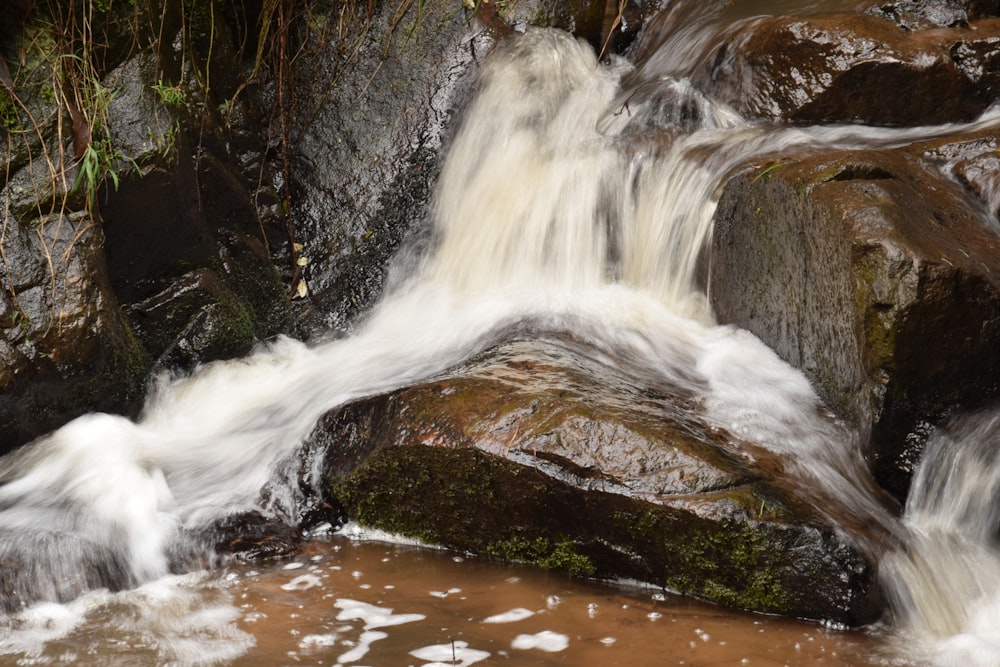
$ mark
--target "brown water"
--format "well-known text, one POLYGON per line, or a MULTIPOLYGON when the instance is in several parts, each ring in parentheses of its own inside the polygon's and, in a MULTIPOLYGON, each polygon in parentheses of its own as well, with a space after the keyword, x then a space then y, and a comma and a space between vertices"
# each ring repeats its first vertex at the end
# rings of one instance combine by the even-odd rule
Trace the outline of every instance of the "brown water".
MULTIPOLYGON (((169 586, 89 600, 84 620, 59 640, 47 636, 44 645, 0 658, 0 665, 51 664, 112 665, 191 664, 272 665, 532 665, 626 665, 630 667, 673 665, 751 665, 760 666, 811 665, 864 666, 889 664, 878 657, 879 639, 865 632, 834 629, 795 620, 737 612, 635 586, 580 581, 531 567, 509 566, 437 550, 335 536, 311 543, 300 556, 262 566, 239 565, 208 575, 179 578, 169 586)), ((32 632, 59 631, 59 617, 32 632)))
POLYGON ((266 621, 241 626, 257 635, 258 645, 235 665, 300 664, 331 665, 358 640, 360 622, 347 623, 338 620, 334 600, 346 598, 390 609, 396 614, 422 614, 427 618, 384 629, 389 637, 373 642, 361 665, 423 665, 425 661, 412 657, 411 651, 434 645, 445 646, 442 662, 451 665, 450 642, 491 654, 482 664, 541 665, 626 665, 633 667, 669 665, 878 665, 876 639, 861 632, 835 630, 795 620, 739 613, 648 589, 574 580, 535 568, 503 566, 485 560, 406 546, 354 542, 340 538, 310 546, 305 568, 288 571, 279 567, 260 573, 234 569, 246 594, 244 612, 266 614, 266 621), (311 589, 290 591, 282 589, 303 572, 314 574, 321 583, 311 589), (502 622, 485 622, 513 610, 524 610, 525 619, 502 622), (531 643, 525 637, 551 638, 553 645, 542 648, 514 648, 531 643), (330 637, 330 646, 307 641, 308 635, 330 637))

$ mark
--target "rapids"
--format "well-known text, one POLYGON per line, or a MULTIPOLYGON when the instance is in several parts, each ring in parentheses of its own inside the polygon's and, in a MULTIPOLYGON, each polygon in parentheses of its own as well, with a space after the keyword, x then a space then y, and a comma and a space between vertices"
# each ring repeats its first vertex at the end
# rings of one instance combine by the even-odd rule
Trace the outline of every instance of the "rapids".
MULTIPOLYGON (((810 501, 875 525, 902 545, 887 558, 883 581, 893 600, 898 636, 919 638, 919 650, 899 641, 902 660, 928 658, 947 664, 995 664, 1000 657, 994 621, 1000 612, 995 506, 1000 467, 985 444, 996 438, 996 418, 955 431, 950 440, 970 441, 969 454, 942 445, 930 453, 902 523, 883 508, 872 489, 853 434, 829 416, 805 378, 747 332, 714 325, 704 290, 705 254, 718 189, 728 171, 752 158, 801 145, 867 146, 901 143, 948 129, 761 128, 703 97, 686 82, 683 61, 640 72, 622 59, 599 65, 591 48, 562 33, 532 29, 496 52, 484 67, 478 91, 448 152, 434 201, 432 251, 401 271, 404 276, 352 337, 311 347, 283 339, 242 360, 211 364, 184 378, 162 378, 137 422, 105 414, 85 416, 0 462, 0 559, 27 567, 43 601, 0 622, 0 653, 17 662, 88 661, 64 642, 85 619, 135 631, 179 618, 183 642, 158 656, 163 661, 226 663, 253 652, 253 611, 231 598, 248 572, 231 570, 226 578, 174 572, 186 558, 210 557, 197 535, 226 516, 254 509, 293 524, 303 498, 295 480, 296 453, 316 420, 334 406, 424 380, 499 342, 511 328, 528 323, 539 330, 565 331, 653 376, 682 385, 700 397, 709 421, 788 458, 790 474, 810 501), (122 578, 133 592, 103 592, 109 574, 122 578), (952 474, 936 480, 931 469, 952 474)), ((336 621, 361 623, 353 649, 320 650, 329 637, 318 632, 293 660, 355 664, 393 627, 418 619, 338 596, 336 621)), ((513 649, 559 653, 562 640, 539 631, 516 640, 513 649)), ((414 643, 422 661, 451 664, 451 644, 414 643)), ((468 664, 484 659, 475 646, 456 641, 455 661, 468 664)), ((285 583, 293 588, 310 589, 320 580, 307 571, 285 583)))

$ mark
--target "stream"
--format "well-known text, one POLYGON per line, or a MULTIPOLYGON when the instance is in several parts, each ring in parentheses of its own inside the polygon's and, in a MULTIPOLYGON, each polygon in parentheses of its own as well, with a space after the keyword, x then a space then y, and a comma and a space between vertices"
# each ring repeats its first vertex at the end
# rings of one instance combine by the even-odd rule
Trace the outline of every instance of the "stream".
MULTIPOLYGON (((1000 432, 994 414, 971 415, 932 442, 902 520, 891 516, 872 495, 854 435, 828 418, 807 380, 748 333, 714 324, 699 274, 720 183, 728 171, 751 158, 795 146, 892 146, 956 128, 879 129, 862 127, 762 128, 705 98, 686 81, 684 55, 698 50, 715 24, 694 19, 669 37, 640 72, 622 59, 599 65, 591 48, 560 32, 532 29, 491 56, 449 152, 435 192, 433 250, 398 265, 390 292, 351 337, 310 347, 284 338, 241 360, 211 364, 184 378, 163 378, 138 420, 90 414, 0 461, 0 560, 30 565, 30 585, 45 601, 0 617, 0 664, 510 665, 994 665, 1000 663, 1000 560, 995 544, 1000 464, 988 445, 1000 432), (528 320, 545 330, 568 331, 597 349, 612 351, 657 379, 684 384, 697 394, 708 421, 789 459, 789 472, 820 499, 835 498, 862 522, 880 526, 905 546, 884 556, 883 581, 895 614, 886 623, 858 630, 729 611, 629 582, 592 582, 437 550, 355 526, 319 531, 300 555, 251 565, 233 563, 177 574, 178 555, 203 553, 199 532, 228 515, 254 510, 293 524, 303 497, 293 473, 297 451, 320 415, 349 401, 416 384, 504 341, 505 332, 528 320), (664 81, 669 97, 644 97, 642 84, 654 76, 664 81), (109 576, 129 583, 116 593, 99 584, 109 576)), ((998 123, 990 113, 969 127, 998 123)))

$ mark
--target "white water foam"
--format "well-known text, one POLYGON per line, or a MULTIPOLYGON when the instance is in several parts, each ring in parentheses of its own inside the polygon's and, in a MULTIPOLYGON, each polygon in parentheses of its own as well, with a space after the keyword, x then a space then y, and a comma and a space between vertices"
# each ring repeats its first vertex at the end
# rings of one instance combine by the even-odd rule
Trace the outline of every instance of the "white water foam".
POLYGON ((456 641, 449 644, 441 644, 422 647, 411 651, 410 655, 427 662, 422 667, 467 667, 487 659, 491 656, 489 652, 471 648, 466 641, 456 641))
POLYGON ((520 650, 539 650, 544 652, 553 653, 564 651, 569 646, 570 640, 567 635, 547 630, 532 634, 521 634, 515 637, 511 644, 512 648, 520 650))
POLYGON ((1000 551, 996 550, 1000 528, 1000 410, 963 416, 931 437, 913 482, 904 517, 910 535, 904 548, 884 558, 882 574, 901 633, 896 647, 936 667, 990 667, 1000 664, 1000 551))
POLYGON ((483 619, 482 622, 488 624, 511 623, 524 620, 533 616, 536 612, 522 607, 518 607, 502 613, 493 615, 483 619))

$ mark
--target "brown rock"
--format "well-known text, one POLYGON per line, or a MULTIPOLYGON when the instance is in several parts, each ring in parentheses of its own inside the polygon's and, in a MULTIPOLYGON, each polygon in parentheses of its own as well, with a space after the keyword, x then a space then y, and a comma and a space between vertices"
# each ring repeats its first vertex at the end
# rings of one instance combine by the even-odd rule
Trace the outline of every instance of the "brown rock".
MULTIPOLYGON (((711 278, 712 302, 720 321, 747 328, 810 378, 824 400, 869 442, 868 455, 880 482, 900 498, 905 497, 909 474, 930 428, 957 407, 974 407, 1000 394, 1000 235, 996 219, 988 218, 959 183, 945 179, 925 157, 932 150, 956 153, 960 141, 893 151, 808 152, 740 173, 726 185, 716 216, 711 278)), ((964 143, 983 141, 984 137, 970 137, 964 143)))
POLYGON ((885 126, 910 126, 974 120, 995 99, 996 81, 986 64, 995 61, 998 25, 990 20, 973 23, 969 27, 904 32, 885 19, 863 14, 839 14, 804 18, 770 17, 748 22, 720 45, 696 79, 699 85, 747 117, 806 123, 860 123, 885 126))
POLYGON ((862 624, 878 615, 880 606, 866 558, 781 481, 781 464, 772 456, 703 423, 696 405, 681 389, 637 387, 634 379, 596 360, 584 345, 564 340, 507 343, 444 377, 415 387, 356 402, 325 415, 311 437, 311 447, 325 451, 326 475, 332 494, 352 519, 439 545, 508 560, 528 561, 579 575, 638 579, 734 607, 862 624))

